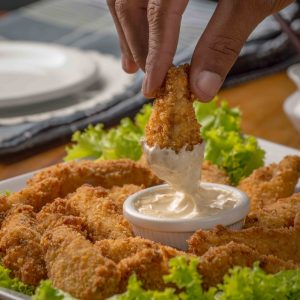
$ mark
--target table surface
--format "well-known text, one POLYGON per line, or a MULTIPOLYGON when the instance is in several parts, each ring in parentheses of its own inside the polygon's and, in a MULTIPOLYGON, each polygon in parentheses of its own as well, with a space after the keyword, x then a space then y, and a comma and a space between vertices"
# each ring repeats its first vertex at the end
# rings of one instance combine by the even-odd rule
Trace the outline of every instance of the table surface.
MULTIPOLYGON (((273 75, 242 84, 235 87, 225 89, 220 92, 220 98, 225 99, 229 102, 231 106, 238 106, 241 110, 243 114, 242 121, 242 126, 243 132, 260 137, 273 142, 300 149, 300 135, 293 127, 285 115, 282 108, 283 102, 290 94, 296 90, 295 86, 288 78, 284 72, 273 75)), ((48 166, 60 162, 65 154, 65 145, 54 147, 30 157, 17 159, 13 162, 0 162, 0 180, 48 166)))

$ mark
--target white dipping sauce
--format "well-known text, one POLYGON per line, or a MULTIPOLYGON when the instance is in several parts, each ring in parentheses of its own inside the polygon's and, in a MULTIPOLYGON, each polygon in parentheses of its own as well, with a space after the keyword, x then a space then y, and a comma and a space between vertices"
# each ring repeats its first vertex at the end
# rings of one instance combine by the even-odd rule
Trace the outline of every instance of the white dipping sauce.
POLYGON ((234 194, 230 191, 217 188, 202 188, 199 183, 201 175, 201 166, 204 155, 204 143, 194 146, 194 150, 190 151, 182 149, 177 153, 173 150, 168 148, 160 149, 158 146, 150 147, 145 143, 143 143, 144 152, 146 156, 149 165, 153 172, 161 179, 167 182, 171 186, 159 192, 159 194, 153 193, 142 197, 135 202, 136 209, 143 214, 172 219, 193 218, 214 215, 221 211, 231 209, 236 206, 237 200, 234 194))

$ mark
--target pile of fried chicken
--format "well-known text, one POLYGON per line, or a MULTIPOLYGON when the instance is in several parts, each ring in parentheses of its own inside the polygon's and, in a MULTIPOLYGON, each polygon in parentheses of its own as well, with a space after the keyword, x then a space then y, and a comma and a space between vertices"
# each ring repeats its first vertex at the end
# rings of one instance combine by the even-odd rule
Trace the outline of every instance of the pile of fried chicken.
MULTIPOLYGON (((300 267, 300 194, 294 193, 300 174, 300 156, 287 156, 279 163, 257 169, 247 178, 241 181, 238 187, 249 195, 251 202, 251 210, 245 221, 244 229, 236 231, 219 226, 211 230, 198 230, 188 242, 190 251, 183 252, 133 235, 130 225, 122 214, 123 203, 129 195, 142 189, 162 183, 151 171, 143 160, 136 162, 128 160, 102 161, 86 161, 63 163, 45 169, 35 175, 21 191, 0 198, 0 218, 1 222, 0 241, 1 263, 11 270, 13 275, 29 285, 38 285, 41 279, 49 278, 55 287, 62 289, 78 299, 103 299, 125 291, 129 277, 135 273, 146 289, 162 289, 166 287, 162 276, 168 273, 168 263, 171 258, 178 255, 201 257, 198 268, 203 277, 205 288, 218 284, 232 266, 251 266, 258 260, 262 269, 269 273, 300 267)), ((169 85, 176 81, 172 88, 161 94, 161 98, 182 93, 187 84, 187 74, 184 68, 170 68, 167 79, 169 85)), ((225 172, 208 162, 202 164, 202 181, 229 184, 229 179, 225 172)))

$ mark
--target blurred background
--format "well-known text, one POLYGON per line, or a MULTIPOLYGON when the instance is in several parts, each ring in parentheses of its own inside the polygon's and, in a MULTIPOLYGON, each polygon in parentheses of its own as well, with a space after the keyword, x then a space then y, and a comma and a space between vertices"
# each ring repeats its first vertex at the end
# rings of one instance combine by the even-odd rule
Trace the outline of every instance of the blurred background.
MULTIPOLYGON (((128 75, 123 73, 120 67, 120 53, 115 29, 104 0, 1 0, 0 5, 0 155, 0 161, 7 157, 49 145, 54 145, 68 141, 74 131, 85 128, 89 124, 101 122, 108 126, 115 125, 122 117, 134 115, 147 100, 140 93, 143 74, 128 75)), ((300 61, 299 56, 289 37, 272 15, 259 25, 249 38, 227 79, 224 86, 232 86, 284 70, 289 66, 300 61)), ((208 0, 192 0, 189 4, 183 18, 179 44, 174 63, 178 64, 189 61, 196 43, 214 10, 216 2, 208 0)), ((281 15, 297 35, 300 31, 299 0, 281 11, 281 15)))

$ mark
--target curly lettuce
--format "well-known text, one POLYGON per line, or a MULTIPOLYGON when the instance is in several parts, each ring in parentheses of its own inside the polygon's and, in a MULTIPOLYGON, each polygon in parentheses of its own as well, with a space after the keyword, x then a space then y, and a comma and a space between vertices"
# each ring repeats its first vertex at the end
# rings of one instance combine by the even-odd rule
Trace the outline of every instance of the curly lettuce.
MULTIPOLYGON (((217 98, 209 103, 194 102, 195 113, 198 121, 201 123, 201 134, 206 144, 205 159, 210 161, 218 166, 227 172, 233 184, 237 184, 241 179, 250 175, 253 170, 263 165, 264 152, 259 146, 256 139, 253 137, 243 135, 241 131, 241 114, 238 108, 230 108, 228 104, 223 100, 220 104, 217 98)), ((106 131, 102 123, 94 126, 90 125, 82 132, 76 131, 72 136, 73 145, 66 148, 67 154, 65 160, 69 160, 85 158, 98 159, 111 159, 128 158, 134 160, 140 159, 142 152, 140 141, 144 134, 145 127, 151 115, 152 107, 148 104, 143 107, 141 111, 137 114, 133 122, 129 117, 121 120, 120 125, 106 131)))
POLYGON ((22 282, 18 279, 16 278, 12 278, 10 272, 11 274, 11 271, 3 266, 1 264, 0 266, 0 287, 1 287, 13 290, 17 292, 25 294, 30 296, 31 295, 34 293, 34 287, 33 287, 22 282))
POLYGON ((216 287, 211 288, 206 292, 202 287, 202 278, 197 269, 199 259, 193 258, 188 260, 186 257, 178 256, 170 260, 169 275, 164 276, 165 283, 171 283, 174 288, 167 288, 163 291, 143 290, 142 283, 137 279, 136 275, 132 275, 129 280, 127 290, 124 294, 115 296, 111 299, 126 300, 163 300, 167 299, 176 300, 190 300, 194 299, 201 300, 292 300, 300 299, 300 269, 283 271, 276 274, 266 274, 259 266, 258 262, 254 264, 253 268, 243 267, 235 267, 230 270, 228 274, 224 276, 224 282, 216 287))
POLYGON ((74 298, 69 294, 59 289, 54 288, 50 280, 43 280, 37 288, 35 293, 32 298, 32 300, 76 300, 76 298, 74 298))

